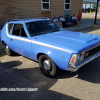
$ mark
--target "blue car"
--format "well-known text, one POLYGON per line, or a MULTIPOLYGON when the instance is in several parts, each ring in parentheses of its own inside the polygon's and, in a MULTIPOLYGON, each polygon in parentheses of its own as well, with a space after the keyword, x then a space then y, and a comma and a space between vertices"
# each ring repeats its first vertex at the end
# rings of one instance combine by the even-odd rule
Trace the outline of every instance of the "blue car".
POLYGON ((38 62, 41 70, 43 73, 44 74, 49 77, 53 77, 57 74, 58 70, 59 69, 60 69, 73 72, 77 71, 80 68, 85 64, 91 61, 100 55, 100 36, 96 35, 78 32, 74 32, 68 31, 59 26, 51 21, 50 19, 46 18, 38 18, 36 19, 17 19, 11 20, 5 24, 1 32, 1 41, 5 48, 6 53, 10 56, 15 52, 29 58, 34 60, 38 62))

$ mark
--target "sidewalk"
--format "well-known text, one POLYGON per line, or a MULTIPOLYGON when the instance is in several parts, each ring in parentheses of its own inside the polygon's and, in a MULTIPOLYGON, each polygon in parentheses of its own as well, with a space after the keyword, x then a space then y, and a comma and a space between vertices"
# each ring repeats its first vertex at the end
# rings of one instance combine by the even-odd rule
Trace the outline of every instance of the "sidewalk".
POLYGON ((94 24, 94 19, 82 19, 80 25, 80 27, 72 26, 73 27, 64 28, 69 31, 74 31, 87 28, 91 27, 95 27, 95 26, 99 27, 100 25, 100 19, 97 19, 96 23, 97 21, 97 24, 94 24))

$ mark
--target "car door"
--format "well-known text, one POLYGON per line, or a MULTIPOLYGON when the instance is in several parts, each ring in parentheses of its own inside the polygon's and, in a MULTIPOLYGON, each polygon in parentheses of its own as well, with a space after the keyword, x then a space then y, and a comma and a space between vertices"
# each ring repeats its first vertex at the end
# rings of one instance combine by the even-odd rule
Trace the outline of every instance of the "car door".
POLYGON ((12 32, 12 36, 10 38, 10 46, 12 50, 20 54, 22 54, 23 50, 22 49, 22 44, 20 36, 20 29, 22 26, 22 24, 14 24, 12 32))
POLYGON ((23 50, 23 55, 27 57, 32 59, 33 58, 32 51, 32 43, 30 39, 28 37, 28 33, 26 32, 24 26, 22 29, 21 27, 20 36, 22 40, 23 50), (27 34, 26 35, 26 33, 27 33, 27 34))
POLYGON ((32 56, 31 51, 31 40, 28 38, 23 26, 23 24, 14 24, 11 38, 11 46, 12 48, 11 49, 16 52, 20 54, 30 58, 32 56))

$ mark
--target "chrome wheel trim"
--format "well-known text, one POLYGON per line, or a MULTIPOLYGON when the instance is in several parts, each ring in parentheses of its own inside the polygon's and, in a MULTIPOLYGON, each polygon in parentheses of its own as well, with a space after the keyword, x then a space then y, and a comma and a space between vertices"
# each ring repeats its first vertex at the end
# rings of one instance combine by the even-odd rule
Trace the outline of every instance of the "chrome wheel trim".
POLYGON ((51 64, 49 60, 44 60, 43 62, 43 66, 45 69, 45 70, 49 71, 51 68, 51 64))
POLYGON ((6 52, 8 55, 9 51, 9 48, 6 44, 6 52))

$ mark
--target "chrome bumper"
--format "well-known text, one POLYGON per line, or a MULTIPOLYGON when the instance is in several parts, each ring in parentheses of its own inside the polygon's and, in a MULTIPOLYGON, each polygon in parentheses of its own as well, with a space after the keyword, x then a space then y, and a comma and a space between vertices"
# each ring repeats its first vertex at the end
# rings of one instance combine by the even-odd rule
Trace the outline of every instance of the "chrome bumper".
POLYGON ((76 71, 84 65, 89 62, 93 60, 99 56, 100 54, 100 52, 96 54, 83 62, 81 64, 74 66, 69 65, 68 68, 69 71, 75 72, 76 71))

